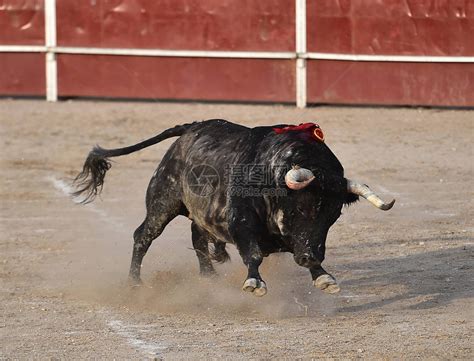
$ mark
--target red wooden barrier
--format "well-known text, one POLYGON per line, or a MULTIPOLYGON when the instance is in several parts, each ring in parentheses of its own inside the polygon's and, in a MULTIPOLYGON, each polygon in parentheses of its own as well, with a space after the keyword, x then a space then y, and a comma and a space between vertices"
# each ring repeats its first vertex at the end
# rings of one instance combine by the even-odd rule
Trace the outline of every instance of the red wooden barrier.
MULTIPOLYGON (((369 0, 309 0, 308 5, 308 52, 359 54, 392 55, 463 56, 474 56, 474 1, 444 0, 433 1, 423 0, 408 0, 404 1, 392 0, 377 1, 369 0)), ((474 64, 443 63, 363 62, 329 61, 310 61, 308 65, 308 102, 313 103, 390 104, 413 105, 474 106, 474 64)))
POLYGON ((164 1, 142 0, 102 1, 61 1, 57 2, 58 26, 58 45, 67 46, 125 48, 151 48, 193 50, 283 51, 293 51, 295 46, 295 0, 235 0, 231 1, 215 0, 180 0, 164 1))
POLYGON ((48 82, 48 99, 55 99, 56 89, 60 97, 78 96, 204 100, 294 102, 298 91, 300 104, 307 97, 309 103, 378 104, 474 106, 474 0, 306 0, 306 49, 296 48, 297 26, 301 21, 295 14, 305 2, 300 0, 130 0, 56 1, 57 38, 50 34, 48 48, 34 49, 28 46, 45 46, 45 9, 55 0, 0 0, 0 95, 45 95, 48 82), (187 52, 183 54, 147 54, 152 56, 137 56, 136 52, 128 51, 127 55, 105 55, 91 48, 146 49, 177 50, 187 52), (343 56, 365 54, 368 61, 354 61, 343 56), (44 53, 50 52, 46 77, 44 53), (213 54, 194 55, 188 51, 209 51, 213 54), (401 55, 414 57, 405 62, 396 57, 401 55), (301 59, 307 58, 305 74, 301 59), (80 54, 86 50, 93 51, 91 55, 80 54), (439 60, 430 56, 451 58, 439 60), (300 58, 298 71, 295 58, 300 58))
POLYGON ((7 44, 40 45, 44 44, 44 0, 0 0, 0 44, 7 44))
MULTIPOLYGON (((31 0, 27 1, 9 0, 0 1, 0 45, 44 45, 44 4, 42 0, 31 0)), ((45 62, 43 54, 35 53, 0 53, 0 94, 11 95, 45 95, 45 62)))
POLYGON ((308 51, 313 52, 354 54, 460 56, 474 56, 474 1, 454 0, 385 0, 381 1, 367 0, 307 0, 308 22, 308 51))
POLYGON ((43 54, 37 53, 4 53, 0 55, 0 94, 16 96, 41 96, 45 95, 45 58, 43 54))
POLYGON ((293 101, 295 92, 294 65, 292 61, 286 60, 260 59, 178 58, 168 57, 164 58, 154 57, 67 55, 65 54, 58 57, 59 84, 59 93, 64 96, 129 97, 164 99, 219 100, 289 102, 293 101))
POLYGON ((308 63, 308 97, 310 103, 349 104, 383 104, 445 106, 474 106, 474 64, 430 63, 359 62, 323 61, 314 60, 308 63))

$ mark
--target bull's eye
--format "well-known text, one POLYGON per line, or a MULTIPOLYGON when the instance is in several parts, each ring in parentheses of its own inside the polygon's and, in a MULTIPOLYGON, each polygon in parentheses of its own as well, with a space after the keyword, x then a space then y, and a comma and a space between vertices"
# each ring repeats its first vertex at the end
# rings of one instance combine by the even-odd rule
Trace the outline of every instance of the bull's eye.
POLYGON ((298 213, 307 218, 309 217, 314 218, 318 213, 319 209, 314 205, 309 205, 305 207, 303 207, 297 206, 296 209, 298 213))

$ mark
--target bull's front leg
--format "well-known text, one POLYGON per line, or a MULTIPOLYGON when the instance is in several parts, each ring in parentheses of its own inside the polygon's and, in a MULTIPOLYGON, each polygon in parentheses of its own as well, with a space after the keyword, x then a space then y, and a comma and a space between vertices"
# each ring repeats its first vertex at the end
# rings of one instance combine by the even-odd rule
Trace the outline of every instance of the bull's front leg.
POLYGON ((267 292, 267 288, 266 284, 261 277, 259 273, 259 267, 263 260, 262 254, 257 244, 257 242, 251 241, 248 246, 238 247, 243 260, 248 269, 248 273, 247 278, 242 286, 242 290, 248 292, 252 292, 256 296, 260 297, 265 295, 267 292))
POLYGON ((325 247, 326 234, 323 234, 320 238, 321 240, 317 248, 315 249, 314 254, 317 261, 312 265, 308 267, 310 271, 313 281, 313 285, 323 291, 330 294, 334 294, 339 292, 340 288, 335 278, 324 269, 321 265, 325 258, 326 245, 325 247))
POLYGON ((258 243, 260 235, 259 229, 261 228, 254 222, 257 218, 255 215, 244 212, 233 211, 229 219, 229 231, 240 254, 244 263, 248 269, 248 275, 242 287, 242 291, 250 292, 259 297, 264 296, 267 292, 267 288, 266 284, 261 277, 259 273, 259 267, 263 260, 263 256, 258 243))
POLYGON ((333 294, 339 292, 340 288, 336 280, 332 275, 327 272, 319 265, 318 266, 314 266, 310 268, 311 275, 313 280, 313 285, 318 288, 327 293, 333 294))

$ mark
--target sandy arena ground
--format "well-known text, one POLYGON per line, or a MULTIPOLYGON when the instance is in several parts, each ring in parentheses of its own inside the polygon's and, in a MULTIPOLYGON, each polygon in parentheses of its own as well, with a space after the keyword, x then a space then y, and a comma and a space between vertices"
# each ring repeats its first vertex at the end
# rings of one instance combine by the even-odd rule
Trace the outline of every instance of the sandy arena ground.
POLYGON ((1 181, 0 288, 0 359, 146 359, 272 359, 277 358, 330 359, 353 358, 376 359, 473 359, 473 172, 474 112, 465 110, 383 109, 324 107, 301 110, 288 106, 97 102, 71 101, 53 104, 42 101, 0 100, 1 181), (131 290, 125 286, 132 246, 132 233, 144 218, 144 195, 150 176, 173 139, 123 158, 117 158, 108 174, 102 198, 87 206, 74 204, 68 196, 70 178, 78 172, 89 149, 96 143, 112 148, 133 144, 176 124, 218 117, 249 125, 319 121, 329 145, 345 167, 347 176, 368 183, 386 199, 398 199, 392 211, 382 212, 363 201, 346 209, 329 234, 325 267, 338 278, 343 291, 336 295, 327 295, 312 287, 308 271, 297 266, 289 255, 273 255, 265 260, 261 272, 269 287, 268 295, 260 299, 240 291, 246 270, 232 245, 232 262, 218 267, 219 279, 201 280, 190 237, 190 222, 182 217, 173 221, 151 247, 143 266, 144 288, 131 290))

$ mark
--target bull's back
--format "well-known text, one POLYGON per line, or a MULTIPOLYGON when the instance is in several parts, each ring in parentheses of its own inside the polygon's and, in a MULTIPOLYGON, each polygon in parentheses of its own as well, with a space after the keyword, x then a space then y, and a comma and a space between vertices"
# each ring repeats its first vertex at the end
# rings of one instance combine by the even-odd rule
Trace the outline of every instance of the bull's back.
POLYGON ((216 119, 195 124, 176 142, 184 161, 181 180, 182 200, 188 211, 190 219, 217 238, 226 241, 230 241, 227 224, 228 184, 231 167, 240 164, 248 164, 256 143, 252 138, 252 129, 222 120, 216 119))

